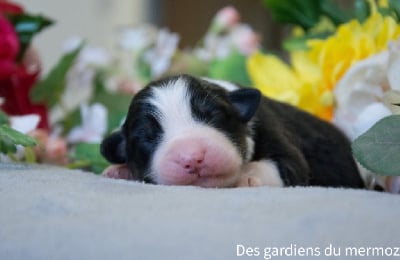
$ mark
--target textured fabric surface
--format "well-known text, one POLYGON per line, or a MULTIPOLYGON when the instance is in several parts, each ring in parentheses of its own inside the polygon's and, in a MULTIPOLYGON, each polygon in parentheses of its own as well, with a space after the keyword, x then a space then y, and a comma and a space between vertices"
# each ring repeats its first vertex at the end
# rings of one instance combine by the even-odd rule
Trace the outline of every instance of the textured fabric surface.
POLYGON ((328 259, 350 258, 348 247, 359 250, 364 259, 387 259, 386 255, 395 253, 396 247, 400 247, 400 196, 369 191, 321 188, 267 188, 206 189, 194 187, 157 186, 122 180, 107 179, 90 173, 46 166, 29 166, 0 164, 0 259, 276 259, 292 259, 303 254, 302 247, 309 250, 303 260, 324 256, 328 259), (382 247, 385 251, 383 256, 374 251, 375 255, 363 253, 369 247, 382 247), (265 254, 270 249, 279 249, 281 257, 265 254), (329 248, 340 250, 340 256, 329 256, 329 248), (249 256, 236 256, 243 254, 243 246, 248 247, 249 256))

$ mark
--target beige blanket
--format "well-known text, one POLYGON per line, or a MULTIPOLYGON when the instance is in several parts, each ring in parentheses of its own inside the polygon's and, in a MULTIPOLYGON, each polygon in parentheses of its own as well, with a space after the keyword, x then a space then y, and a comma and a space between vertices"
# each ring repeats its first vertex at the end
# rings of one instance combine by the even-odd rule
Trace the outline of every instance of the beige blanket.
POLYGON ((359 259, 400 259, 400 196, 370 191, 320 188, 267 188, 206 189, 194 187, 157 186, 121 180, 109 179, 89 173, 46 166, 28 166, 0 164, 0 259, 212 259, 318 259, 322 257, 329 259, 352 259, 356 256, 363 256, 359 259))

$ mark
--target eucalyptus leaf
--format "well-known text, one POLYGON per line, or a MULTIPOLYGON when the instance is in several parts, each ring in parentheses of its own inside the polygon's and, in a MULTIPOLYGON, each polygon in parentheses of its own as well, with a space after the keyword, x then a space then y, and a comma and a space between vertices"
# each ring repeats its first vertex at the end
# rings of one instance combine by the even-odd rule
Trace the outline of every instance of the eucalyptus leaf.
POLYGON ((379 121, 365 133, 355 140, 352 145, 353 153, 357 160, 367 169, 377 174, 387 176, 395 176, 400 175, 400 162, 399 158, 400 150, 400 115, 392 115, 379 121))
POLYGON ((42 80, 34 86, 30 94, 32 101, 36 103, 46 103, 49 107, 53 107, 55 104, 59 103, 61 97, 64 91, 66 83, 66 76, 71 67, 73 66, 78 56, 84 45, 83 43, 74 50, 66 54, 62 57, 58 63, 49 73, 46 78, 42 80))
POLYGON ((35 139, 31 137, 21 133, 4 124, 0 126, 0 152, 6 154, 11 153, 15 153, 17 149, 16 147, 17 145, 21 145, 27 147, 34 146, 36 145, 36 141, 35 139))

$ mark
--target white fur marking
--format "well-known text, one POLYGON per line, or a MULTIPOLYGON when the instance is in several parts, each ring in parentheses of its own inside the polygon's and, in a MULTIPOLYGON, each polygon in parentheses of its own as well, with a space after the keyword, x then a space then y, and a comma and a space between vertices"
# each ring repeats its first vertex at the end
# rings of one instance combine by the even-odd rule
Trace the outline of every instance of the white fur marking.
POLYGON ((281 187, 283 186, 283 182, 280 176, 279 171, 276 165, 273 161, 269 160, 262 160, 260 161, 256 161, 250 162, 244 165, 243 170, 243 174, 240 179, 238 186, 272 186, 281 187))
POLYGON ((165 133, 164 139, 167 139, 180 133, 181 131, 194 126, 199 125, 199 123, 194 120, 191 114, 190 99, 190 94, 187 90, 187 83, 184 79, 180 78, 174 82, 168 83, 172 85, 159 88, 154 88, 152 98, 150 99, 150 103, 157 107, 159 113, 155 116, 159 119, 165 133))

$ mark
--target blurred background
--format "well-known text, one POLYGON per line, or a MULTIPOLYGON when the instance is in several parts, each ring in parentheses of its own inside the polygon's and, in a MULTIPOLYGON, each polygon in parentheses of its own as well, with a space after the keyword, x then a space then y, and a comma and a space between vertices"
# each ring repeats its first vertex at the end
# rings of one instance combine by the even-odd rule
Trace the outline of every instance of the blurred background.
POLYGON ((196 1, 174 0, 88 0, 82 1, 76 0, 64 1, 42 0, 19 0, 21 4, 32 13, 38 14, 42 13, 55 20, 55 25, 50 27, 36 37, 34 42, 42 57, 44 65, 44 71, 47 71, 58 61, 63 44, 68 38, 76 36, 82 37, 92 45, 106 48, 110 50, 114 49, 116 42, 116 29, 121 26, 132 25, 138 25, 142 23, 149 23, 170 29, 170 31, 180 33, 180 47, 191 47, 205 34, 212 18, 218 10, 228 5, 233 5, 241 13, 242 21, 249 24, 263 37, 262 42, 263 46, 271 50, 279 50, 282 39, 285 34, 285 28, 272 20, 271 16, 263 6, 261 0, 224 0, 216 1, 210 0, 196 1))

